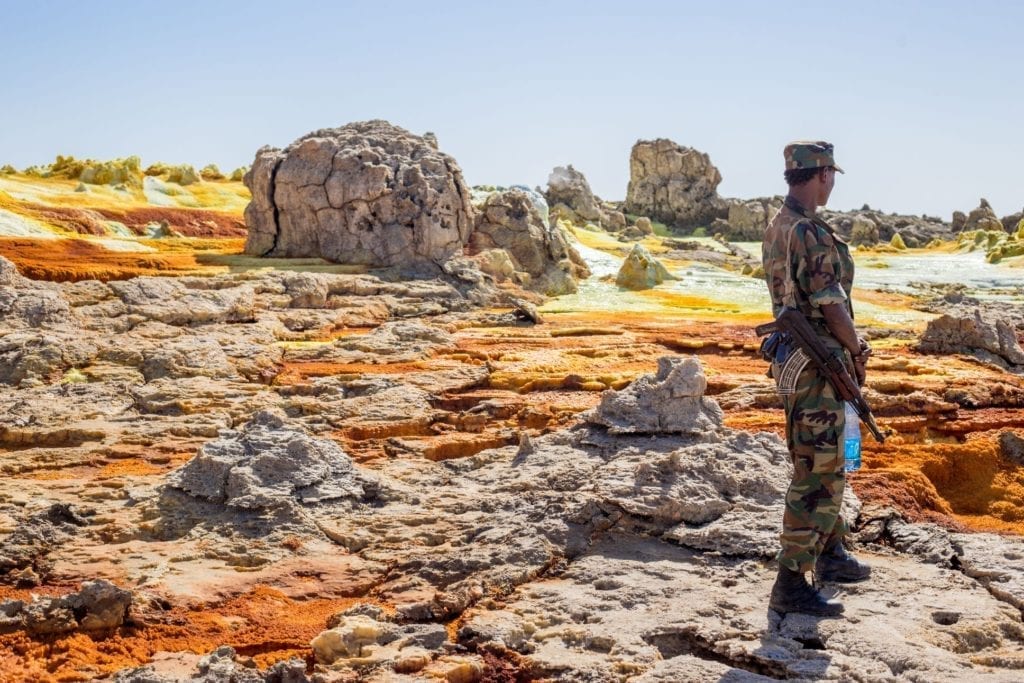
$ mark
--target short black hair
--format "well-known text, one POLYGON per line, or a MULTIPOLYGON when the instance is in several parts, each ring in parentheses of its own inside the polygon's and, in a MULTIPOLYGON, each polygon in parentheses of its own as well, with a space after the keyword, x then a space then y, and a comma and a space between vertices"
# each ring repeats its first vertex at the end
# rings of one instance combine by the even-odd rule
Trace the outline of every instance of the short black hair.
POLYGON ((785 170, 784 175, 787 184, 792 187, 804 185, 817 175, 825 170, 828 167, 814 167, 816 168, 798 169, 791 169, 785 170))

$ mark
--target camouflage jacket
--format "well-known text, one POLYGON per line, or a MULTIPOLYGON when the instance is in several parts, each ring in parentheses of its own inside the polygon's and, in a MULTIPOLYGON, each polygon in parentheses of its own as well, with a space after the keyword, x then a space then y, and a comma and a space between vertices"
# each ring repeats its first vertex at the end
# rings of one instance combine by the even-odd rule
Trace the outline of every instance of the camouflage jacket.
POLYGON ((791 197, 787 197, 784 205, 772 219, 766 230, 762 248, 763 267, 772 302, 773 315, 777 316, 784 305, 794 306, 802 312, 815 327, 824 328, 824 315, 819 307, 823 304, 845 303, 852 318, 851 294, 854 275, 854 263, 847 243, 823 220, 808 212, 791 197), (787 278, 787 271, 793 275, 787 278))

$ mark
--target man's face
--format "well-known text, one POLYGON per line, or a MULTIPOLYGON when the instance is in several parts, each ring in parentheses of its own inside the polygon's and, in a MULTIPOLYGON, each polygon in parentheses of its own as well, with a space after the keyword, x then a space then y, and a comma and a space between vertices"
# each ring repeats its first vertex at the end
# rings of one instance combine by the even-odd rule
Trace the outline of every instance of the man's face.
POLYGON ((818 176, 819 187, 818 202, 818 206, 825 206, 827 203, 835 183, 835 169, 832 167, 827 167, 822 175, 818 176))

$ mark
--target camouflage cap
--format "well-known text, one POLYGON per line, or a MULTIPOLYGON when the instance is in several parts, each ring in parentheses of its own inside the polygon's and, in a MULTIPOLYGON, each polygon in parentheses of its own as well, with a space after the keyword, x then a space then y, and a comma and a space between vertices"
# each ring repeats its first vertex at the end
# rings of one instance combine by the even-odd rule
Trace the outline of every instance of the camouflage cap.
POLYGON ((844 173, 842 169, 836 165, 833 154, 833 144, 823 141, 797 141, 787 144, 784 150, 785 166, 786 170, 819 168, 826 167, 834 167, 837 172, 844 173))

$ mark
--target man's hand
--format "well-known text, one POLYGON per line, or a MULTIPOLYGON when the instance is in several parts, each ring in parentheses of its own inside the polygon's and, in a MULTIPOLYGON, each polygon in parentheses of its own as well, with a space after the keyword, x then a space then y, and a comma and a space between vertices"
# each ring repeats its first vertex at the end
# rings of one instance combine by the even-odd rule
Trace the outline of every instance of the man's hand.
POLYGON ((866 371, 867 353, 853 357, 853 363, 858 386, 862 387, 865 385, 866 377, 866 371))
POLYGON ((873 353, 869 344, 863 337, 858 337, 858 343, 860 350, 859 354, 853 355, 854 367, 857 381, 859 386, 863 387, 865 383, 866 373, 866 364, 868 359, 873 353))

